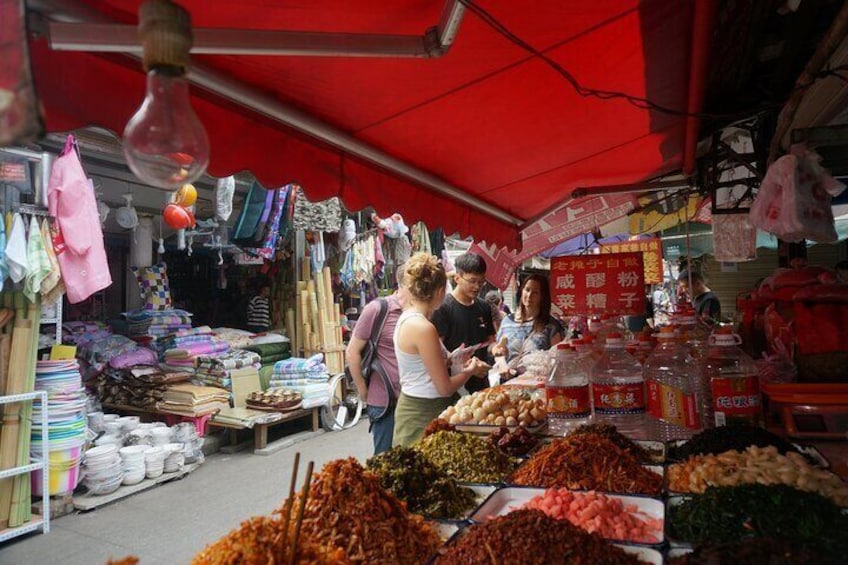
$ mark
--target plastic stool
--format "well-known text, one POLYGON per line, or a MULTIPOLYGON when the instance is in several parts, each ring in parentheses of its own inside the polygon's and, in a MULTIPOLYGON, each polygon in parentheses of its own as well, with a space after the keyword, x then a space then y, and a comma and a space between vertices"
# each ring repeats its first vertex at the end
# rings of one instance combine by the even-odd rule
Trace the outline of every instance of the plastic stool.
POLYGON ((207 424, 209 420, 213 417, 214 413, 207 414, 195 417, 165 413, 167 426, 173 426, 181 422, 190 422, 194 424, 199 437, 205 437, 207 424))

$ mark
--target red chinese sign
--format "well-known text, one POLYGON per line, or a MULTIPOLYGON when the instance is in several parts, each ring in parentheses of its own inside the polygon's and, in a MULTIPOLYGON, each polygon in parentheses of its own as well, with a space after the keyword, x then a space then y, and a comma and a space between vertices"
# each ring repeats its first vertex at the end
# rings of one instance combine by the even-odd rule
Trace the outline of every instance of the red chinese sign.
POLYGON ((644 282, 647 284, 663 283, 663 266, 662 262, 663 256, 661 240, 658 238, 651 238, 645 239, 602 244, 600 248, 602 253, 610 253, 614 254, 638 252, 642 253, 644 272, 644 282))
POLYGON ((646 305, 643 259, 641 253, 620 253, 614 254, 557 257, 552 259, 550 281, 553 309, 565 316, 602 313, 609 313, 621 315, 645 315, 646 305))

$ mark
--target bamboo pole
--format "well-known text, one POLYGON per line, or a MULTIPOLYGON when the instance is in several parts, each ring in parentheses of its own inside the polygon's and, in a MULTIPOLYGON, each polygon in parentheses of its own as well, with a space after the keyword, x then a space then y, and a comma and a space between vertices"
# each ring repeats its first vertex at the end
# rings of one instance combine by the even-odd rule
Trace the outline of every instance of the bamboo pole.
MULTIPOLYGON (((23 294, 15 293, 16 316, 12 336, 12 344, 6 390, 6 395, 28 392, 34 385, 34 353, 33 338, 38 321, 26 316, 34 314, 25 308, 23 294)), ((24 434, 29 435, 30 427, 20 419, 27 414, 21 403, 4 404, 3 417, 3 426, 0 432, 0 470, 27 464, 28 460, 28 440, 23 439, 24 434), (22 460, 21 447, 27 447, 27 452, 22 460)), ((0 528, 13 527, 17 525, 17 505, 13 509, 12 500, 20 497, 14 495, 15 489, 19 487, 20 477, 13 477, 0 481, 0 528)))
POLYGON ((293 350, 293 355, 296 356, 296 335, 300 333, 295 325, 295 309, 290 307, 286 309, 285 316, 285 320, 286 332, 289 338, 291 346, 293 350))

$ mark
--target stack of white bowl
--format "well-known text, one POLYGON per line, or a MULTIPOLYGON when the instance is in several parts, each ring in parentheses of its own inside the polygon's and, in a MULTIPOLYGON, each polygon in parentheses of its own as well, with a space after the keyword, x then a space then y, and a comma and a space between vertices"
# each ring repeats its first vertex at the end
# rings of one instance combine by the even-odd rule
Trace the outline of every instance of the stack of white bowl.
POLYGON ((185 458, 183 451, 184 451, 184 444, 180 443, 169 443, 163 446, 163 447, 167 455, 164 462, 164 472, 167 473, 177 472, 181 470, 183 466, 185 458))
POLYGON ((124 435, 136 429, 140 424, 140 416, 125 416, 117 419, 116 422, 120 425, 121 431, 124 435))
POLYGON ((151 446, 152 442, 150 436, 150 428, 142 428, 141 426, 129 432, 125 437, 125 445, 138 445, 151 446))
POLYGON ((102 495, 111 493, 119 488, 124 477, 121 459, 118 454, 117 445, 107 444, 92 448, 85 452, 83 465, 84 475, 83 483, 91 494, 102 495))
POLYGON ((119 451, 122 461, 124 472, 123 485, 133 485, 142 481, 145 477, 146 470, 145 461, 145 452, 149 447, 144 445, 122 447, 119 451))
POLYGON ((87 413, 87 418, 88 428, 94 432, 98 434, 104 431, 104 427, 105 423, 104 418, 104 413, 99 411, 87 413))
POLYGON ((172 438, 173 434, 171 428, 167 427, 153 427, 150 431, 151 442, 153 446, 163 446, 172 442, 172 438))
POLYGON ((164 471, 164 462, 167 454, 162 446, 156 446, 152 447, 148 447, 144 452, 145 457, 146 473, 147 478, 153 479, 162 475, 164 471))

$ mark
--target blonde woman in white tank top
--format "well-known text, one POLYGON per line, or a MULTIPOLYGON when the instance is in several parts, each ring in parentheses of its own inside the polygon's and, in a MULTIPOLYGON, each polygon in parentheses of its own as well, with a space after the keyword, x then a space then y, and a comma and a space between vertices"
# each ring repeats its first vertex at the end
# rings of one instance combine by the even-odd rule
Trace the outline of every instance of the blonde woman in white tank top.
POLYGON ((442 302, 445 296, 446 278, 444 269, 433 255, 418 253, 407 262, 404 284, 407 299, 405 311, 399 319, 395 331, 395 351, 398 362, 401 390, 396 409, 393 445, 409 445, 420 439, 427 424, 453 403, 456 391, 486 363, 472 357, 458 374, 450 376, 446 361, 446 352, 435 327, 428 318, 442 302))

